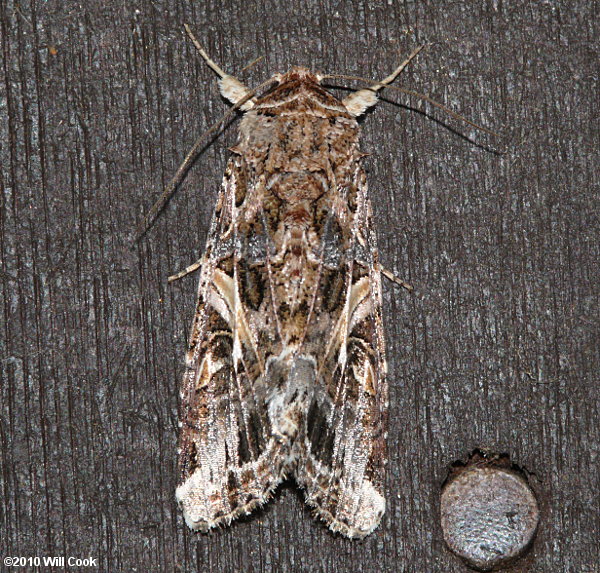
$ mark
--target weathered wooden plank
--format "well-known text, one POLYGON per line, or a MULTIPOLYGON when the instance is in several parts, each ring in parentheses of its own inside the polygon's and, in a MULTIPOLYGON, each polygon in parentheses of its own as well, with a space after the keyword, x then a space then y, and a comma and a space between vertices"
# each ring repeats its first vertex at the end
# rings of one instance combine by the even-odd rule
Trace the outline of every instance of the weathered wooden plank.
POLYGON ((519 568, 535 572, 597 571, 600 535, 598 457, 600 448, 599 333, 599 90, 597 67, 600 35, 596 3, 450 3, 270 2, 54 3, 1 1, 0 171, 3 200, 0 215, 1 523, 1 555, 95 557, 101 571, 464 571, 464 567, 444 547, 438 516, 438 493, 448 464, 478 446, 508 453, 530 472, 542 506, 542 526, 532 552, 519 568), (361 543, 334 537, 312 519, 293 487, 285 487, 260 514, 210 537, 190 535, 174 502, 177 393, 188 327, 193 311, 196 276, 167 287, 166 276, 194 261, 201 249, 234 130, 228 130, 207 149, 170 205, 139 247, 130 246, 134 228, 198 135, 225 111, 212 74, 198 59, 182 30, 187 21, 221 66, 236 73, 260 55, 265 58, 242 76, 252 85, 297 63, 319 70, 382 78, 418 43, 434 42, 398 83, 429 94, 477 122, 510 134, 503 156, 485 150, 505 144, 481 135, 421 102, 390 91, 383 96, 402 105, 382 104, 363 121, 367 167, 384 263, 416 288, 413 295, 388 284, 385 299, 391 389, 389 508, 380 530, 361 543))

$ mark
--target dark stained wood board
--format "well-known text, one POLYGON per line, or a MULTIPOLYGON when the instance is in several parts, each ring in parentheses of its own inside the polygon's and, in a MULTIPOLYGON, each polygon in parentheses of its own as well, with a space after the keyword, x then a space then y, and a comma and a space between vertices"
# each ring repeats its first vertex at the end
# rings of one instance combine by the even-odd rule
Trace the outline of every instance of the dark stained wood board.
POLYGON ((96 557, 99 571, 390 572, 460 572, 466 569, 445 547, 438 519, 439 491, 449 464, 478 447, 507 453, 529 472, 542 507, 542 524, 532 552, 514 571, 599 571, 600 551, 600 400, 599 81, 600 31, 597 2, 298 2, 54 2, 1 0, 0 169, 0 373, 0 555, 96 557), (236 137, 234 124, 209 145, 170 204, 140 244, 132 247, 133 231, 197 137, 228 108, 218 94, 215 75, 198 58, 182 27, 187 22, 220 65, 253 85, 294 65, 381 80, 419 43, 432 43, 395 84, 426 93, 470 119, 507 135, 506 139, 489 138, 425 103, 392 91, 362 122, 364 150, 383 263, 415 287, 412 295, 386 281, 384 299, 391 387, 387 511, 380 529, 361 543, 335 537, 313 519, 292 484, 283 487, 264 511, 208 537, 190 534, 175 503, 178 388, 198 276, 187 277, 169 287, 165 277, 195 261, 201 252, 228 152, 236 137), (260 55, 263 59, 246 72, 239 71, 260 55))

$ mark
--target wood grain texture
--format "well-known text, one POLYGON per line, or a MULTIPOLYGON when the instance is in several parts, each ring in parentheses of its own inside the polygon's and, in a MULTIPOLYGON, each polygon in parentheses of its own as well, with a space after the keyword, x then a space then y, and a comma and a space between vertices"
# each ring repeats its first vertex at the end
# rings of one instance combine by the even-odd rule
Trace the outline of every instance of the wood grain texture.
POLYGON ((600 571, 600 430, 599 205, 600 90, 598 70, 600 28, 597 2, 386 2, 215 2, 1 1, 0 161, 0 317, 0 555, 97 557, 100 571, 301 572, 460 572, 466 569, 445 548, 439 523, 439 492, 449 464, 478 446, 505 453, 529 471, 542 506, 542 524, 532 552, 514 571, 600 571), (418 43, 433 42, 397 83, 424 92, 478 122, 509 135, 508 141, 490 139, 423 103, 388 90, 383 97, 400 105, 381 103, 363 122, 363 141, 383 263, 416 288, 412 295, 388 283, 384 296, 391 386, 387 511, 380 529, 361 543, 335 537, 312 518, 293 486, 283 487, 264 511, 209 537, 189 533, 175 504, 178 389, 197 282, 195 275, 168 287, 165 277, 198 259, 235 129, 229 129, 209 145, 170 204, 143 241, 132 248, 133 231, 196 138, 227 109, 218 94, 214 75, 197 57, 182 28, 186 21, 223 68, 236 73, 260 55, 265 59, 240 76, 252 86, 297 63, 318 70, 382 79, 418 43), (506 149, 501 156, 486 148, 506 149))

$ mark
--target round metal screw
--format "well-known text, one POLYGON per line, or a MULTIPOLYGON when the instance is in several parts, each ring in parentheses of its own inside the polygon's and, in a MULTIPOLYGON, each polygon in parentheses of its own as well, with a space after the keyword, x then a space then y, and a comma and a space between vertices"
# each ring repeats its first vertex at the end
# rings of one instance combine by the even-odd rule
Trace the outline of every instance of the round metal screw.
POLYGON ((481 571, 491 571, 507 566, 523 555, 532 543, 539 521, 539 508, 534 494, 523 475, 512 468, 507 456, 490 458, 476 452, 467 465, 454 471, 443 486, 441 497, 441 523, 445 540, 452 551, 464 560, 467 565, 481 571))

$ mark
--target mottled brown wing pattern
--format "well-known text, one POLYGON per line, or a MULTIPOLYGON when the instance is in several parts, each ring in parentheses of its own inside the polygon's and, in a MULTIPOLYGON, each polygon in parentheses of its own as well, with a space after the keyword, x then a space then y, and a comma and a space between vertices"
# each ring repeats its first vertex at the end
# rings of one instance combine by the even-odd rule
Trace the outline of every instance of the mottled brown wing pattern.
MULTIPOLYGON (((377 527, 385 510, 385 500, 383 496, 384 467, 386 458, 385 435, 387 404, 386 368, 381 313, 381 290, 375 238, 371 225, 371 210, 364 173, 355 159, 355 164, 351 179, 346 182, 347 188, 356 187, 358 208, 354 217, 351 248, 336 273, 346 278, 345 306, 339 329, 328 342, 328 351, 317 378, 317 390, 308 412, 303 460, 296 466, 296 480, 305 488, 307 501, 331 529, 350 537, 363 537, 377 527)), ((325 302, 335 297, 330 291, 330 283, 322 282, 319 286, 321 300, 325 302)))
MULTIPOLYGON (((241 123, 239 139, 228 165, 203 260, 196 313, 191 334, 182 389, 180 453, 181 481, 176 493, 189 527, 202 531, 227 523, 266 501, 282 478, 292 475, 305 490, 307 501, 332 530, 350 537, 363 537, 377 527, 386 508, 383 493, 387 399, 379 266, 364 172, 361 167, 356 117, 375 101, 372 92, 341 102, 319 86, 318 78, 303 68, 296 68, 277 78, 278 85, 264 96, 250 101, 241 123)), ((233 102, 239 101, 240 83, 229 90, 225 76, 221 92, 233 102)))
POLYGON ((281 480, 282 464, 279 443, 272 437, 269 420, 264 409, 264 397, 256 396, 254 382, 265 368, 257 349, 258 343, 247 320, 244 306, 240 302, 235 261, 240 256, 235 222, 236 194, 244 193, 245 180, 239 156, 229 161, 203 259, 196 311, 191 333, 181 394, 180 453, 181 484, 177 489, 177 498, 183 507, 186 521, 192 529, 204 531, 221 524, 225 524, 265 502, 281 480))

